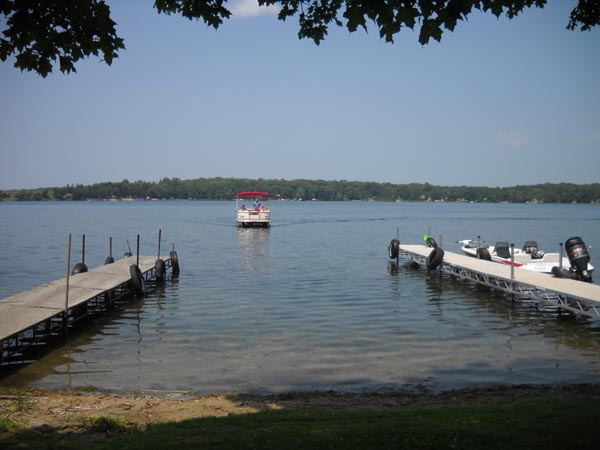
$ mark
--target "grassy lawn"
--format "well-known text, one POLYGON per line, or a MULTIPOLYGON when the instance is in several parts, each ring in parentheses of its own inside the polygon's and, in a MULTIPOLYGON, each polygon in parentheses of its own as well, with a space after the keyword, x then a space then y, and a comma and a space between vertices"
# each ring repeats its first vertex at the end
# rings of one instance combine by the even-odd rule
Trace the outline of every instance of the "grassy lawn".
POLYGON ((475 449, 600 449, 600 403, 598 397, 579 393, 551 393, 536 398, 485 399, 405 406, 365 410, 330 408, 317 406, 291 407, 248 414, 185 420, 177 422, 153 423, 144 427, 128 422, 125 417, 82 419, 79 429, 62 429, 54 427, 24 428, 14 424, 9 417, 0 418, 0 449, 165 449, 169 448, 192 449, 475 449))

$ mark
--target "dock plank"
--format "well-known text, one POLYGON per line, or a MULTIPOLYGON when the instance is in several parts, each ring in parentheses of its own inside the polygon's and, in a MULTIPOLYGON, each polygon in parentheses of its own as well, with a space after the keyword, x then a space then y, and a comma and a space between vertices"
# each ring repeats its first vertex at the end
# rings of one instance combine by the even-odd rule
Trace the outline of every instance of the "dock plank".
MULTIPOLYGON (((547 274, 535 272, 516 267, 514 269, 514 280, 517 282, 557 292, 568 296, 587 300, 600 303, 600 285, 593 284, 565 278, 560 278, 547 274)), ((511 279, 511 269, 510 265, 501 264, 451 252, 445 252, 444 256, 444 260, 448 262, 482 274, 487 274, 510 281, 511 279)), ((432 250, 431 248, 421 245, 400 245, 400 249, 412 253, 425 257, 427 257, 432 250)))
MULTIPOLYGON (((110 274, 94 272, 88 272, 74 275, 70 277, 69 282, 70 289, 74 287, 78 287, 86 289, 105 291, 113 288, 117 284, 121 284, 129 280, 130 276, 128 270, 127 273, 123 271, 122 273, 114 274, 110 274)), ((65 278, 48 283, 52 285, 65 287, 66 285, 66 278, 65 278)))
MULTIPOLYGON (((17 333, 21 332, 62 312, 65 306, 66 282, 66 277, 6 298, 0 301, 0 340, 3 340, 17 333)), ((69 295, 68 306, 73 307, 86 302, 93 298, 122 284, 127 282, 131 279, 129 266, 136 263, 137 257, 126 257, 112 264, 104 265, 83 273, 69 276, 69 295)), ((139 256, 139 267, 143 274, 154 267, 157 257, 139 256)))
MULTIPOLYGON (((23 307, 29 306, 35 308, 47 308, 64 309, 65 304, 66 284, 60 285, 52 283, 47 284, 39 287, 16 295, 3 300, 0 304, 5 304, 23 307)), ((100 291, 71 285, 69 287, 69 306, 73 306, 77 305, 85 298, 89 298, 90 294, 94 296, 100 291)))
POLYGON ((25 306, 17 304, 5 304, 1 301, 0 306, 0 338, 4 339, 30 327, 49 319, 58 314, 62 313, 63 309, 59 308, 43 307, 25 306))

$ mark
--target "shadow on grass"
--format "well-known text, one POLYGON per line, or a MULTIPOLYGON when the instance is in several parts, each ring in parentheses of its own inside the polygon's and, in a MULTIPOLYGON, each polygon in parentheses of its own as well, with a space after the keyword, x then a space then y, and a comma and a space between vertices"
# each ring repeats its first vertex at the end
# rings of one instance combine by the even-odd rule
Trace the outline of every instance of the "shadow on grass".
MULTIPOLYGON (((24 429, 0 424, 0 449, 165 449, 169 448, 196 449, 388 449, 396 448, 423 449, 596 449, 600 435, 600 399, 598 394, 558 392, 529 397, 480 399, 476 400, 402 405, 390 407, 362 409, 356 405, 346 408, 305 404, 301 408, 282 402, 278 409, 269 409, 273 399, 264 400, 254 399, 260 412, 222 417, 200 418, 168 423, 150 424, 143 430, 122 420, 99 418, 82 423, 81 429, 67 431, 43 426, 33 429, 24 429)), ((247 399, 239 398, 240 403, 247 399)))

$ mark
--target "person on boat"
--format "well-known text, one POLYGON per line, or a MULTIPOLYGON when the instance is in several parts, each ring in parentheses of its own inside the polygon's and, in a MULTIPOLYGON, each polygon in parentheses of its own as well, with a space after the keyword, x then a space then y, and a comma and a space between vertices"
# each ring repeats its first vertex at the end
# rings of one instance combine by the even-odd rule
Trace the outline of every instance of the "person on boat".
POLYGON ((246 210, 246 208, 245 204, 242 204, 241 208, 240 209, 244 211, 246 210))
POLYGON ((259 211, 261 206, 260 202, 259 202, 258 198, 254 200, 256 201, 254 202, 253 207, 255 211, 259 211))

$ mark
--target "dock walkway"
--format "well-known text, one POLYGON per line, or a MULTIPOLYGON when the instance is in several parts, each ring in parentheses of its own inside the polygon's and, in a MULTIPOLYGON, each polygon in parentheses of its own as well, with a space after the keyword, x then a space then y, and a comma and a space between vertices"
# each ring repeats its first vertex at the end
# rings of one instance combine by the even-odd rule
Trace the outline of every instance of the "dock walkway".
MULTIPOLYGON (((470 280, 480 284, 504 291, 509 294, 554 304, 577 315, 582 315, 593 318, 600 318, 600 285, 563 278, 558 278, 548 274, 534 272, 516 267, 514 269, 514 277, 511 279, 511 266, 475 258, 450 252, 445 252, 443 262, 438 268, 442 272, 464 280, 470 280)), ((413 260, 424 265, 427 257, 433 249, 422 245, 399 245, 399 255, 413 260)))
MULTIPOLYGON (((4 299, 0 301, 0 364, 10 359, 29 345, 34 345, 46 340, 51 335, 58 334, 67 326, 97 310, 105 310, 114 302, 130 292, 130 266, 137 263, 137 256, 130 256, 110 264, 105 265, 69 277, 68 305, 65 310, 66 284, 66 277, 4 299)), ((139 268, 145 280, 151 280, 155 275, 156 257, 139 256, 139 268)), ((171 267, 171 258, 165 258, 165 267, 171 267)))

